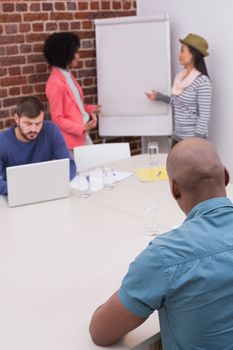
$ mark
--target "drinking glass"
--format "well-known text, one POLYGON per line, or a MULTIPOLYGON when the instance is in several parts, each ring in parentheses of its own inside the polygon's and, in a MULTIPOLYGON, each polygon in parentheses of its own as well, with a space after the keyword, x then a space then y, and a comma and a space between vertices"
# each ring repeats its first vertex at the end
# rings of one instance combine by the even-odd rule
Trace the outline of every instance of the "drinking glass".
POLYGON ((144 234, 156 236, 158 233, 158 205, 157 201, 147 201, 143 203, 144 209, 144 234))
POLYGON ((159 152, 159 149, 158 142, 152 141, 154 142, 148 142, 148 148, 149 164, 151 166, 156 166, 158 165, 158 161, 157 156, 159 152))
POLYGON ((113 171, 111 167, 102 167, 103 181, 103 188, 107 190, 113 189, 114 187, 114 180, 113 171))
POLYGON ((89 197, 91 192, 90 191, 90 176, 88 172, 79 172, 78 175, 78 179, 80 195, 81 198, 87 198, 89 197))

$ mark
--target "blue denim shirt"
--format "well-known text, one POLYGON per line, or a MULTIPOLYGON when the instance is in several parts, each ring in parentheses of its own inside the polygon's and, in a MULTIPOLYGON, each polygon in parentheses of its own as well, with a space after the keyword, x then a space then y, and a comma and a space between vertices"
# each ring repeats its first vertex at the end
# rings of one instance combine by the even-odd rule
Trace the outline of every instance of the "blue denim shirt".
POLYGON ((120 301, 130 311, 138 316, 147 317, 157 308, 159 313, 163 350, 220 350, 233 349, 233 204, 227 197, 219 197, 199 203, 191 210, 183 224, 178 228, 155 238, 149 245, 135 260, 130 266, 127 274, 118 293, 120 301))

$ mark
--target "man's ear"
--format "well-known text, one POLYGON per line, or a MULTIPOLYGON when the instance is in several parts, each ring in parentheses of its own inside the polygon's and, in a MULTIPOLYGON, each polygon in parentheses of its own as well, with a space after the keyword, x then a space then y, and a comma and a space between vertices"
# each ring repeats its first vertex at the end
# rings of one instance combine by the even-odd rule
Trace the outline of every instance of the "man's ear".
POLYGON ((178 186, 175 180, 171 180, 173 181, 170 181, 170 186, 172 194, 176 201, 177 200, 180 198, 180 191, 178 186))
POLYGON ((227 186, 230 180, 230 176, 228 171, 226 167, 224 167, 225 182, 225 186, 227 186))
POLYGON ((18 126, 19 121, 19 117, 17 113, 14 114, 14 119, 17 126, 18 126))

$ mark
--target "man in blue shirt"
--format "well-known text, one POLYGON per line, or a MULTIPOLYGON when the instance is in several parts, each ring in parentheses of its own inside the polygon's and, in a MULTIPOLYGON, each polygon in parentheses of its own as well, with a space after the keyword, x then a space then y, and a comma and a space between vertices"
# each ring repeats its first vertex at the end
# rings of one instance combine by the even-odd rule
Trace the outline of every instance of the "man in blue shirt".
POLYGON ((160 323, 163 350, 213 350, 233 349, 233 204, 226 196, 225 186, 229 183, 229 174, 222 164, 212 144, 204 139, 193 138, 179 142, 169 153, 167 161, 167 168, 171 190, 176 201, 187 217, 181 226, 155 238, 143 252, 132 262, 119 290, 114 295, 95 311, 90 324, 90 333, 94 342, 100 345, 111 345, 128 332, 143 323, 154 310, 158 310, 160 323))
POLYGON ((16 127, 12 127, 4 131, 0 132, 0 194, 7 194, 7 190, 6 167, 45 161, 56 159, 70 158, 70 180, 76 175, 76 167, 73 159, 71 158, 62 135, 56 125, 49 121, 44 121, 44 108, 39 99, 33 96, 22 97, 17 106, 15 116, 16 127))

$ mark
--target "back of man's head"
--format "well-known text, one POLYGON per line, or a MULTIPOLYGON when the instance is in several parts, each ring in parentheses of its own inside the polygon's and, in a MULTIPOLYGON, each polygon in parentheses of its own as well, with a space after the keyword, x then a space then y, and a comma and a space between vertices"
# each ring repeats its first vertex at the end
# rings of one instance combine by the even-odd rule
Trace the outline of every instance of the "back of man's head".
POLYGON ((16 115, 17 113, 18 117, 25 116, 31 118, 35 118, 42 112, 44 112, 44 107, 42 103, 37 97, 33 96, 26 96, 22 98, 21 98, 18 103, 16 107, 16 115))
POLYGON ((226 194, 225 187, 230 179, 227 171, 224 167, 213 145, 207 140, 199 138, 192 138, 190 139, 184 140, 175 145, 169 152, 167 160, 167 170, 173 195, 178 202, 182 209, 186 212, 193 206, 201 201, 216 197, 225 196, 226 194), (183 208, 184 204, 183 202, 188 203, 188 208, 183 208), (181 194, 183 197, 181 203, 181 194))

